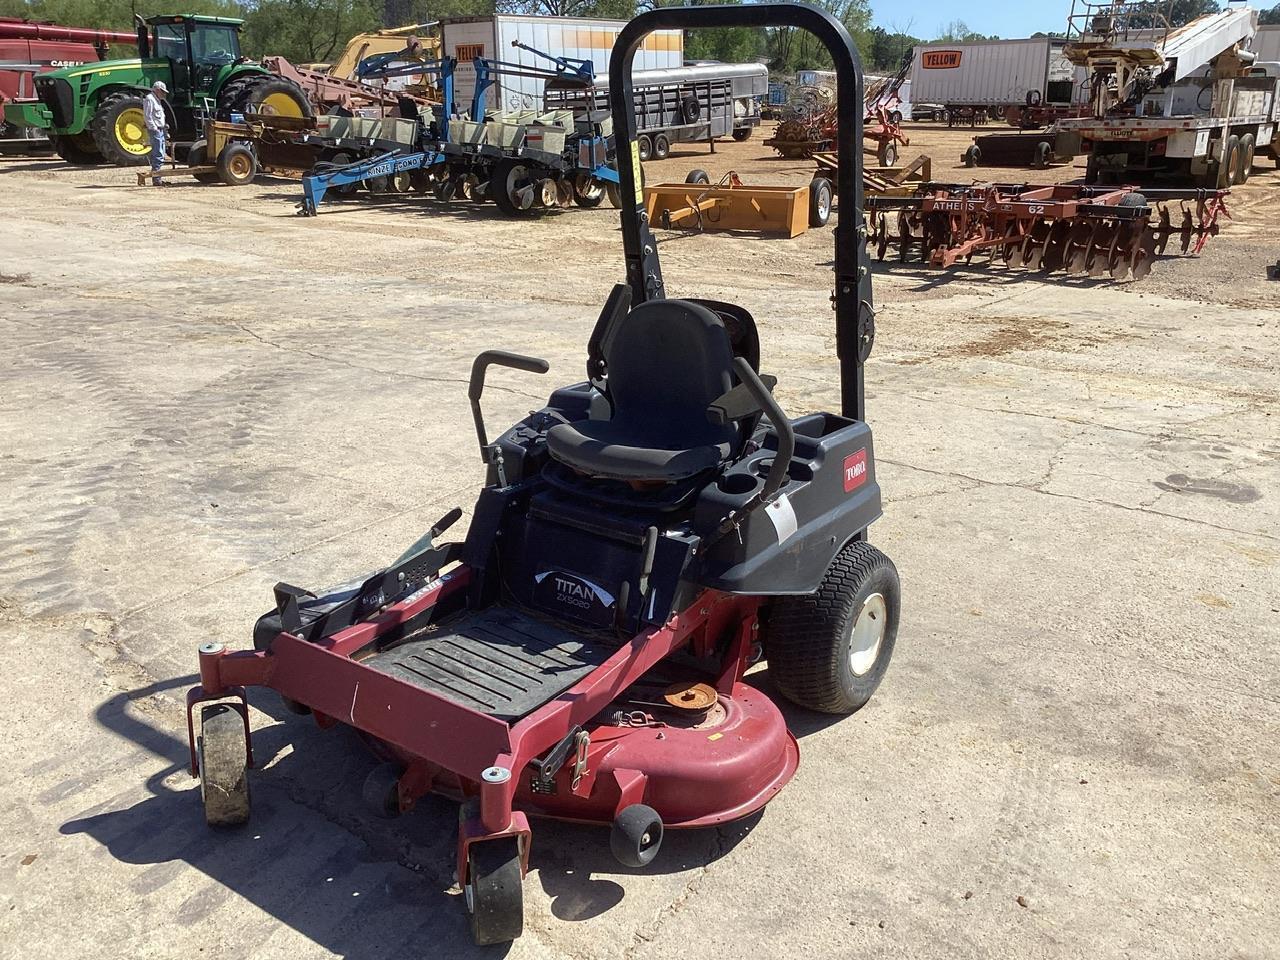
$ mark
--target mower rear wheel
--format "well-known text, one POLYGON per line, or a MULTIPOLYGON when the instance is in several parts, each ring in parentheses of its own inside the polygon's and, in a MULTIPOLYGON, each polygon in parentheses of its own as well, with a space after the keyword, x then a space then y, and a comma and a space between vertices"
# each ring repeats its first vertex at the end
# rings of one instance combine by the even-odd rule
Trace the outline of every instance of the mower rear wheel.
POLYGON ((610 841, 611 850, 616 859, 625 866, 635 868, 647 866, 658 854, 664 835, 663 823, 658 813, 652 808, 643 804, 631 804, 620 811, 612 826, 610 841))
POLYGON ((471 844, 468 854, 468 881, 463 889, 474 941, 479 946, 508 942, 519 937, 523 930, 522 868, 518 837, 504 837, 471 844))
POLYGON ((783 597, 775 605, 766 624, 765 649, 771 678, 783 694, 798 705, 818 712, 852 714, 868 701, 880 683, 893 652, 899 616, 900 589, 897 571, 890 559, 865 541, 851 541, 834 557, 814 595, 783 597))
POLYGON ((207 824, 217 827, 242 825, 248 821, 250 813, 249 785, 247 775, 248 755, 243 717, 235 708, 225 703, 204 706, 201 711, 200 734, 197 745, 197 756, 201 798, 207 824))

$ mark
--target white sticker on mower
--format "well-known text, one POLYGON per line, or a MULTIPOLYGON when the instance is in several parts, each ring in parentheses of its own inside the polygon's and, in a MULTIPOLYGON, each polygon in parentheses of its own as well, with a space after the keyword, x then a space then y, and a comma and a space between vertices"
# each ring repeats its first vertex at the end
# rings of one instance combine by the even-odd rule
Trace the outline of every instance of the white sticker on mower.
POLYGON ((787 496, 783 495, 766 505, 765 511, 773 524, 778 536, 778 542, 782 544, 797 532, 798 524, 794 510, 787 496))
POLYGON ((558 600, 575 605, 586 605, 593 598, 607 608, 615 604, 615 597, 608 591, 598 585, 579 576, 561 571, 546 571, 535 575, 535 583, 540 584, 549 577, 553 578, 555 594, 558 600))

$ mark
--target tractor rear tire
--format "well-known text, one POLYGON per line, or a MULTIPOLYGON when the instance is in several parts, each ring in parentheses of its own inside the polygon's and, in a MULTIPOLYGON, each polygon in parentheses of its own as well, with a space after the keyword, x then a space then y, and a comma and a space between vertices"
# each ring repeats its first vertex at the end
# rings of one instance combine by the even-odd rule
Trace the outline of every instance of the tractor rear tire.
POLYGON ((51 139, 56 155, 68 163, 81 166, 99 165, 105 162, 90 134, 86 132, 78 135, 51 135, 51 139))
POLYGON ((304 90, 293 81, 271 74, 255 74, 236 78, 227 83, 218 95, 218 119, 229 120, 233 112, 247 116, 255 114, 305 118, 313 118, 314 112, 311 103, 304 90))
POLYGON ((771 678, 785 697, 803 708, 835 714, 852 714, 868 701, 880 683, 892 655, 898 626, 900 593, 898 574, 889 558, 865 541, 851 541, 833 558, 815 594, 783 597, 776 601, 766 624, 764 645, 771 678))
MULTIPOLYGON (((188 152, 187 159, 187 167, 194 167, 209 166, 209 161, 207 154, 207 140, 201 139, 193 143, 188 152)), ((207 184, 219 183, 219 173, 212 171, 192 174, 196 181, 207 184)))
POLYGON ((223 149, 217 160, 218 174, 222 182, 230 186, 242 186, 253 182, 258 172, 257 159, 250 147, 242 143, 231 143, 223 149))
POLYGON ((122 92, 107 96, 99 105, 89 124, 93 139, 102 157, 108 162, 120 166, 142 165, 149 162, 151 147, 143 113, 143 97, 131 92, 122 92))

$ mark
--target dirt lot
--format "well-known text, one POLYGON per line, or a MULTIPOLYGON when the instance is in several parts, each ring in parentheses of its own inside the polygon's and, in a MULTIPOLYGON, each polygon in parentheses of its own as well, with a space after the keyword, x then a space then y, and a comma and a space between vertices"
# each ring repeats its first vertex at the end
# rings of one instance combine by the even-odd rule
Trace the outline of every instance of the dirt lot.
MULTIPOLYGON (((1280 749, 1280 315, 1263 267, 1280 256, 1280 175, 1267 169, 1231 198, 1234 219, 1199 258, 1162 260, 1143 283, 1049 280, 974 265, 943 276, 916 265, 876 267, 878 340, 866 373, 885 512, 870 534, 900 568, 905 603, 895 663, 866 710, 840 722, 788 710, 803 753, 799 776, 760 816, 727 829, 671 836, 651 871, 618 868, 601 830, 537 824, 522 938, 510 957, 663 958, 678 953, 725 957, 1278 957, 1280 749)), ((327 206, 313 221, 293 216, 300 186, 134 188, 128 172, 9 160, 0 169, 0 325, 5 341, 0 396, 0 822, 0 957, 459 957, 472 953, 451 869, 455 809, 435 800, 396 822, 371 819, 358 796, 371 760, 346 733, 322 733, 266 696, 255 698, 254 821, 243 831, 210 835, 186 763, 182 700, 202 641, 243 646, 277 579, 321 587, 386 563, 455 503, 469 510, 481 475, 463 386, 474 353, 494 346, 547 357, 551 376, 501 375, 486 412, 498 424, 538 404, 552 384, 581 379, 585 340, 608 288, 621 277, 617 215, 604 207, 513 223, 484 208, 410 198, 327 206)), ((781 402, 792 413, 837 406, 830 291, 830 229, 792 240, 666 233, 661 245, 670 292, 736 301, 754 311, 781 402)), ((757 141, 686 150, 648 170, 650 179, 681 179, 694 166, 763 183, 807 180, 810 164, 772 159, 757 141)), ((931 152, 935 178, 971 179, 956 161, 970 134, 917 127, 905 156, 931 152)))

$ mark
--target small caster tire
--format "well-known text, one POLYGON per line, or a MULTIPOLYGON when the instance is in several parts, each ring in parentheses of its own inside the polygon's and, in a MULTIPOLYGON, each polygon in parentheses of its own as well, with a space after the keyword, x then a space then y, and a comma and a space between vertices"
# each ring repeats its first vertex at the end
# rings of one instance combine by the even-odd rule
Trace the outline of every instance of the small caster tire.
POLYGON ((661 817, 653 808, 643 804, 631 804, 619 813, 612 826, 610 841, 611 850, 616 859, 625 866, 635 868, 647 866, 657 856, 663 839, 664 829, 661 817))
POLYGON ((224 703, 205 706, 201 709, 200 732, 197 744, 197 755, 201 798, 206 821, 212 827, 240 826, 248 821, 250 814, 250 799, 247 772, 248 755, 243 718, 238 710, 224 703))
POLYGON ((829 221, 833 204, 833 187, 829 179, 821 177, 816 177, 810 182, 809 203, 809 226, 813 228, 824 227, 829 221))
POLYGON ((401 812, 399 800, 399 783, 401 771, 397 765, 390 763, 382 763, 369 772, 364 781, 362 788, 362 798, 373 813, 384 819, 393 819, 399 816, 401 812))
POLYGON ((474 942, 479 946, 503 943, 517 939, 523 932, 522 868, 518 838, 504 837, 471 844, 468 855, 469 882, 464 886, 464 896, 474 942))

